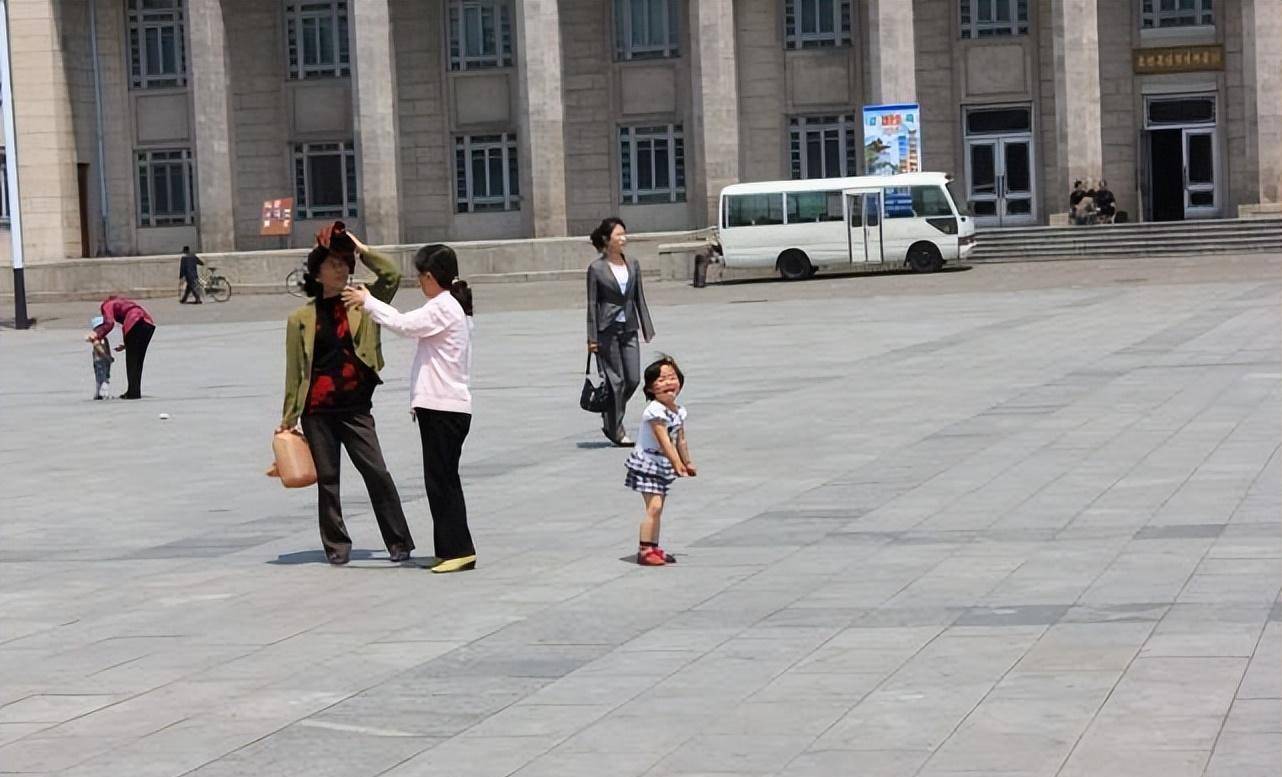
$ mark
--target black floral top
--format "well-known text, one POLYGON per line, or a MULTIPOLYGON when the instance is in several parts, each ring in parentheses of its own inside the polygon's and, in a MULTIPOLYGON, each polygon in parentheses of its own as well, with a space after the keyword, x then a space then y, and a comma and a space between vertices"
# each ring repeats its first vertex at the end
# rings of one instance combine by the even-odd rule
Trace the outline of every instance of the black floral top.
POLYGON ((382 382, 377 374, 360 360, 356 355, 346 309, 340 297, 316 300, 316 329, 314 341, 311 378, 305 413, 361 413, 370 411, 373 391, 382 382))

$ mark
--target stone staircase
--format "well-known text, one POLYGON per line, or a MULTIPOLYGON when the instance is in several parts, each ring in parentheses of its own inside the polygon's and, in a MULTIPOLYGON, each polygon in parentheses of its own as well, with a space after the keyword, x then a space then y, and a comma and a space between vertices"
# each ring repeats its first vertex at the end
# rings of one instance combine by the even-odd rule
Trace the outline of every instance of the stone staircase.
POLYGON ((975 249, 967 259, 967 263, 1027 261, 1059 259, 1092 259, 1218 253, 1282 252, 1282 218, 1253 218, 1196 221, 1119 224, 1112 225, 999 228, 978 230, 975 249))

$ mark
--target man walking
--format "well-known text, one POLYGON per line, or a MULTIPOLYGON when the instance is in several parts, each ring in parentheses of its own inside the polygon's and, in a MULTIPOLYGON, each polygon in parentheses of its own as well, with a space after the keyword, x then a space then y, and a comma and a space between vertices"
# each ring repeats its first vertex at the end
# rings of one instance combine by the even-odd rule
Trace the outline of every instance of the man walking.
POLYGON ((180 260, 180 304, 187 304, 188 296, 194 297, 193 304, 202 304, 202 297, 197 267, 205 264, 190 250, 189 246, 184 246, 182 250, 182 256, 180 260))

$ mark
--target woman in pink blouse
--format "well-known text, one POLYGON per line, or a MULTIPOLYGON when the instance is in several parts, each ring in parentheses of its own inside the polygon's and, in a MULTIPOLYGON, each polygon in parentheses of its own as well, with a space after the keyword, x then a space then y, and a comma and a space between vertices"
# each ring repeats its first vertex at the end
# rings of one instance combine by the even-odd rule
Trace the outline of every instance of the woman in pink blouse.
POLYGON ((120 395, 120 399, 140 399, 142 371, 147 350, 155 330, 155 323, 147 311, 138 303, 118 295, 111 295, 101 303, 101 313, 103 322, 86 336, 86 341, 106 340, 108 334, 117 323, 121 324, 124 342, 114 350, 126 352, 126 371, 128 382, 126 393, 120 395))
POLYGON ((349 307, 360 307, 384 329, 418 341, 411 371, 411 403, 421 435, 425 485, 433 521, 436 562, 430 568, 433 573, 447 573, 475 569, 476 552, 468 525, 467 509, 459 472, 461 450, 471 427, 472 411, 470 384, 472 295, 467 283, 458 278, 458 258, 450 247, 438 244, 420 248, 415 259, 419 285, 428 302, 415 310, 403 313, 374 297, 365 288, 348 288, 342 298, 349 307))

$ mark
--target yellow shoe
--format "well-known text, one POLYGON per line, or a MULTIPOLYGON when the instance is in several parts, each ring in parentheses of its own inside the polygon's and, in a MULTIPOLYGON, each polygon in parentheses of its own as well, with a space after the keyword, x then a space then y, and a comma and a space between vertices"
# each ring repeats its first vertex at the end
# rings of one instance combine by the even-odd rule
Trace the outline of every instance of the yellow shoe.
POLYGON ((429 567, 429 570, 434 573, 448 573, 471 570, 475 569, 476 563, 476 557, 475 554, 451 559, 442 560, 433 566, 429 567))

